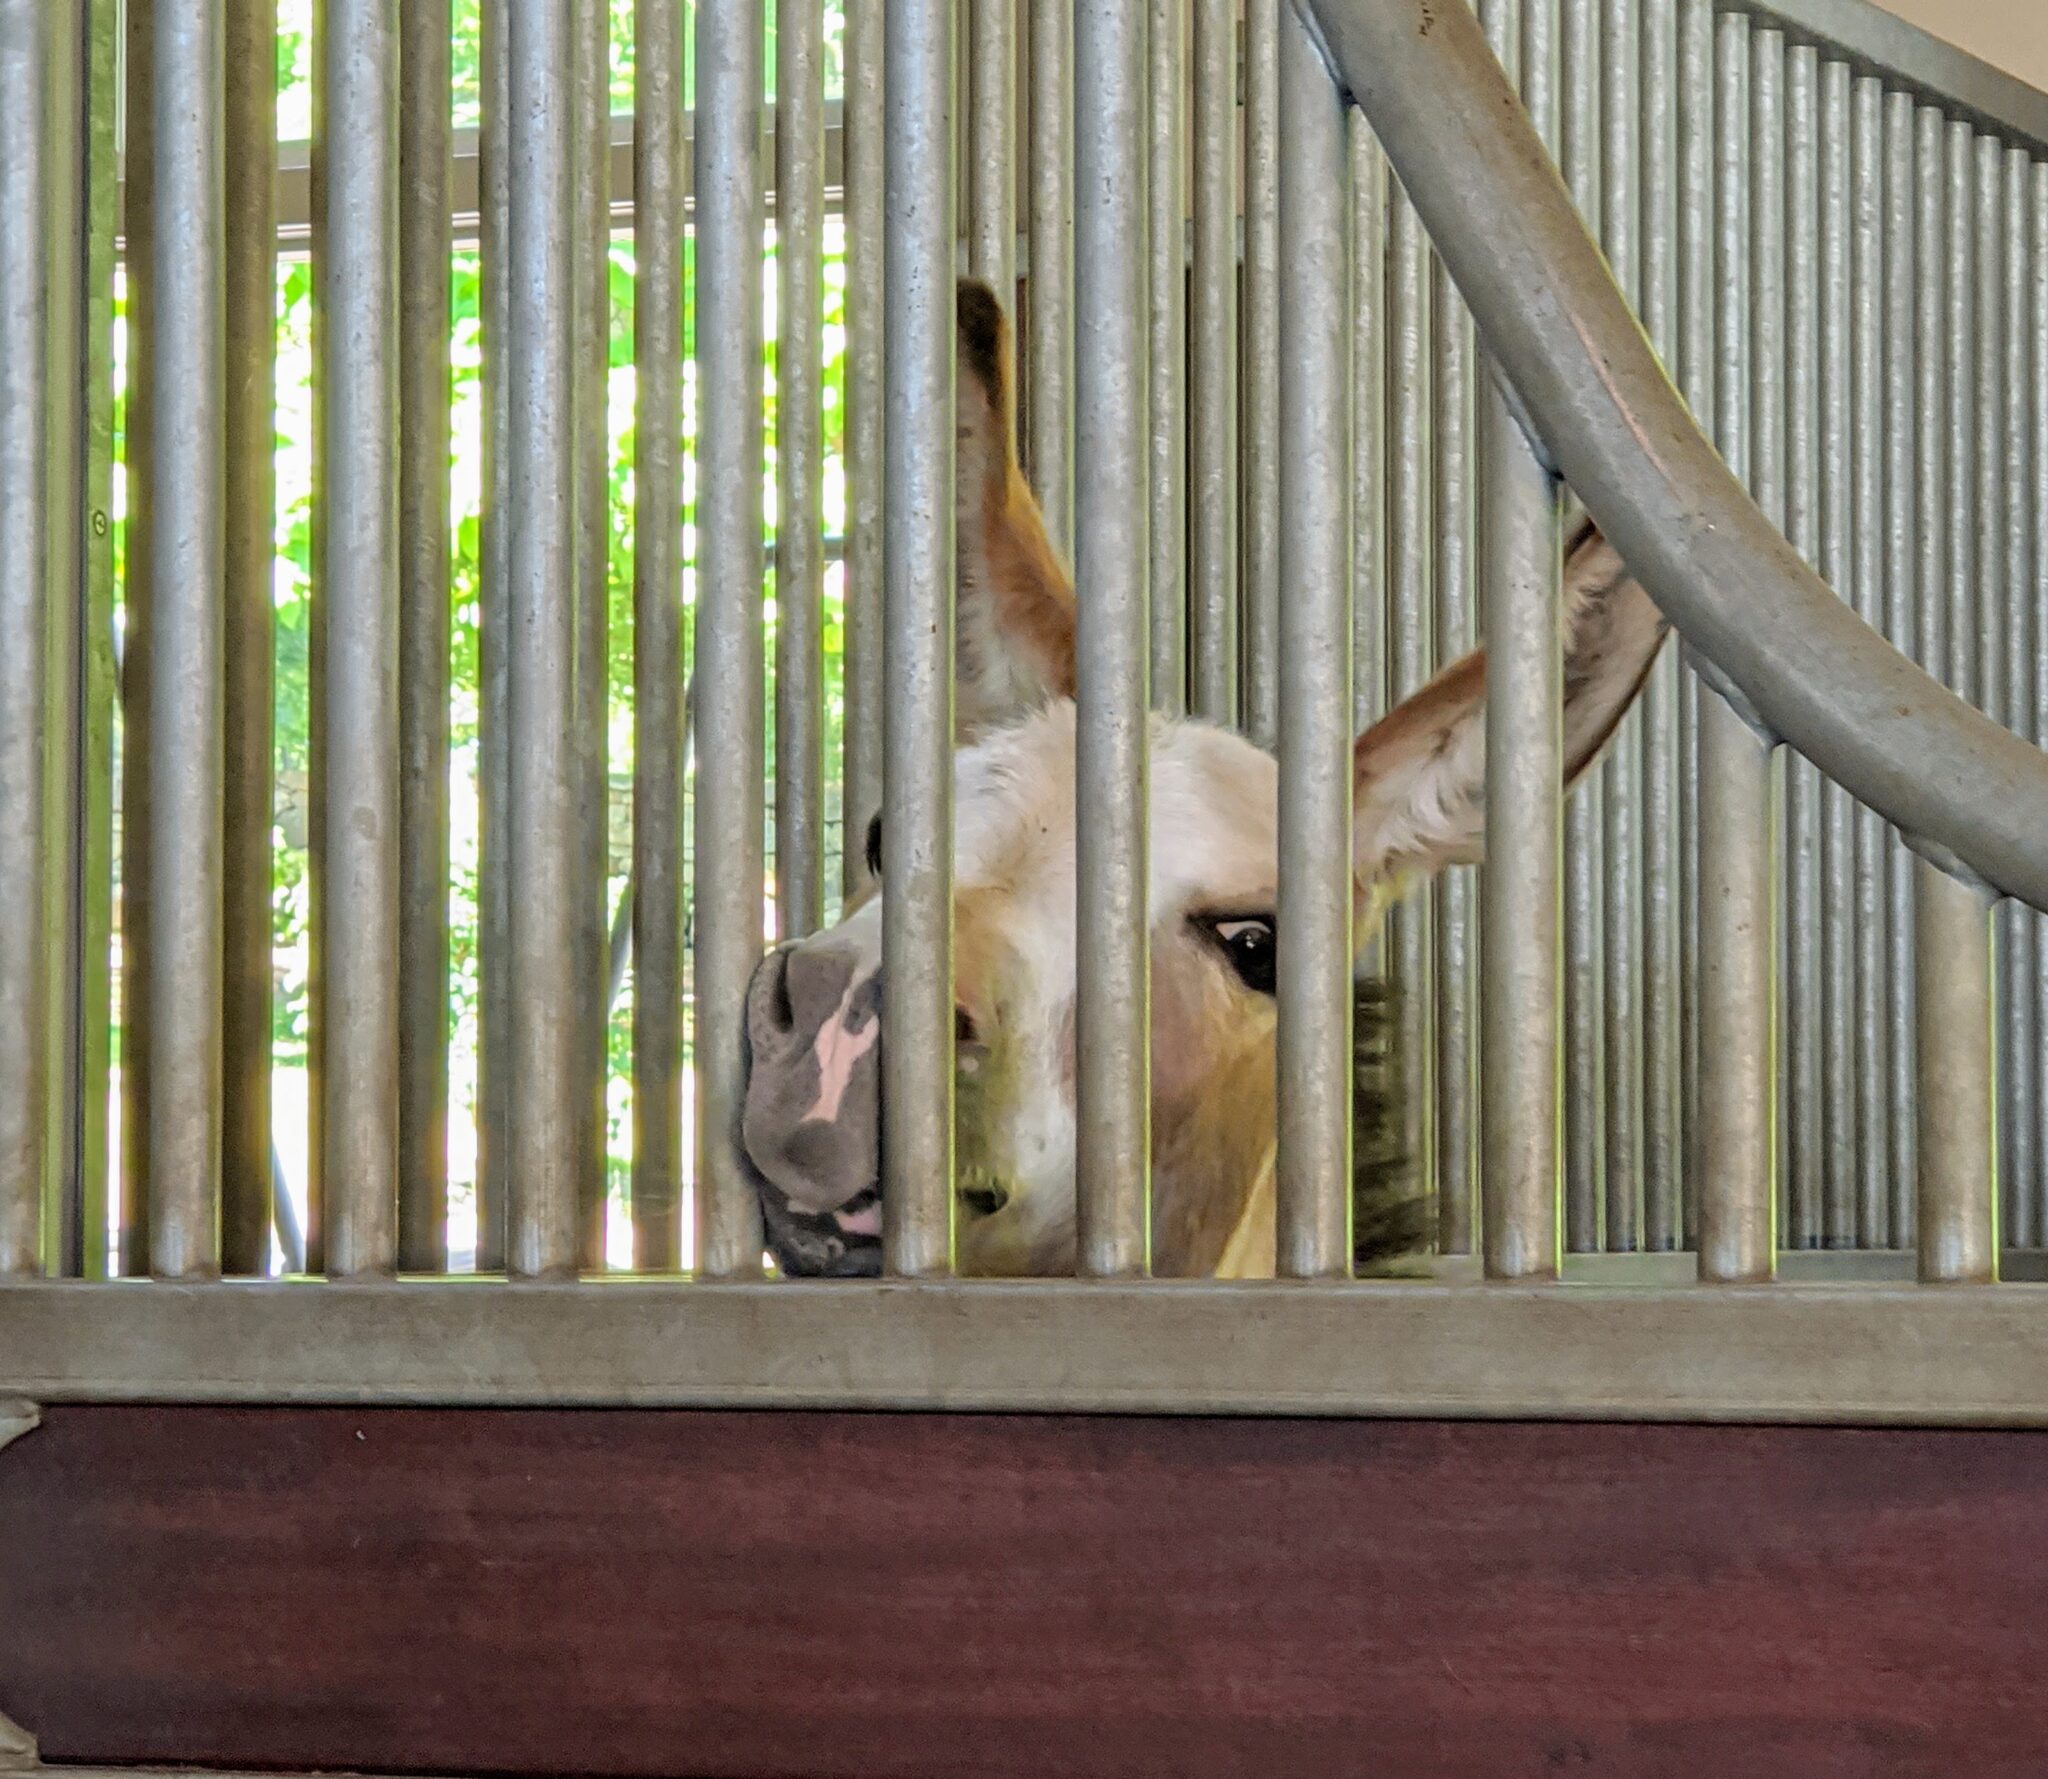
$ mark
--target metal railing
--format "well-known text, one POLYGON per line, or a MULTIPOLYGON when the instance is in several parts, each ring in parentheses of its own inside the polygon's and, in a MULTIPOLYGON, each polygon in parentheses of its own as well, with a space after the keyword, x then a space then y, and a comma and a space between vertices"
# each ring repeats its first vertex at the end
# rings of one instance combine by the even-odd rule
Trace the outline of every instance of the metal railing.
POLYGON ((278 187, 263 55, 226 53, 220 0, 131 6, 124 185, 129 314, 121 776, 121 1267, 149 1289, 85 1283, 104 1199, 111 983, 114 6, 0 1, 0 1384, 35 1395, 928 1404, 2048 1420, 2039 1287, 1923 1291, 2033 1270, 2048 1239, 2048 103, 1846 0, 1494 0, 1433 8, 978 0, 955 39, 955 8, 845 0, 843 103, 828 117, 820 4, 779 9, 774 185, 776 410, 766 419, 764 40, 757 6, 697 8, 693 117, 676 8, 637 12, 631 132, 607 116, 602 7, 486 6, 474 205, 485 281, 479 1266, 513 1282, 432 1283, 446 1269, 448 245, 467 205, 448 107, 445 32, 421 10, 329 2, 309 238, 321 294, 312 840, 316 1179, 306 1257, 349 1291, 251 1282, 270 1243, 271 367, 278 187), (1077 1281, 954 1285, 954 274, 963 263, 1017 298, 1025 469, 1081 587, 1075 770, 1077 1281), (1275 1271, 1317 1288, 1138 1281, 1147 1268, 1148 709, 1211 717, 1277 749, 1280 926, 1275 1271), (761 1282, 755 1182, 739 1161, 746 990, 762 947, 769 838, 779 933, 866 886, 859 827, 886 789, 884 1283, 761 1282), (1439 1283, 1352 1282, 1352 735, 1483 636, 1491 866, 1455 868, 1396 910, 1375 958, 1397 989, 1439 1283), (605 240, 630 223, 636 268, 632 1147, 635 1264, 663 1280, 608 1292, 574 1281, 602 1270, 606 968, 605 240), (1561 470, 1693 652, 1668 650, 1591 782, 1561 803, 1557 554, 1561 470), (829 144, 846 228, 847 365, 843 444, 828 444, 817 299, 829 144), (842 746, 828 755, 821 484, 844 468, 842 746))

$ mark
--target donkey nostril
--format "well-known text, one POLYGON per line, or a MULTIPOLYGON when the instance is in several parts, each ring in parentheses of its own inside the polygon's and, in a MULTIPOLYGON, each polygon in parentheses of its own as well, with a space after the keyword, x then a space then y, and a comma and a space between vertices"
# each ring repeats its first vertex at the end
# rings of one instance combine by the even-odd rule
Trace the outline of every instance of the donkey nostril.
POLYGON ((969 1212, 978 1217, 993 1217, 1007 1205, 1009 1195, 1006 1190, 993 1182, 983 1180, 959 1189, 957 1195, 960 1202, 969 1212))
POLYGON ((955 1035, 956 1043, 965 1044, 974 1044, 979 1040, 978 1028, 971 1014, 963 1007, 956 1005, 955 1020, 955 1035))
POLYGON ((789 991, 789 958, 786 950, 775 953, 772 964, 773 978, 772 1014, 778 1029, 787 1033, 793 1026, 795 1017, 789 991))

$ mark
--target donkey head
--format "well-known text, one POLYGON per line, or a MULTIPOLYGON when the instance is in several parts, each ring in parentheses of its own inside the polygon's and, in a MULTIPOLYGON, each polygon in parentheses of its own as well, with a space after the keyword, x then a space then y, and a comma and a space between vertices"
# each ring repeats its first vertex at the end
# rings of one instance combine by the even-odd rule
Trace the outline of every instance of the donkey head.
MULTIPOLYGON (((959 340, 959 670, 962 746, 955 759, 956 1237, 960 1270, 977 1275, 1071 1273, 1075 1252, 1076 815, 1074 797, 1074 593, 1018 472, 1012 439, 1008 350, 999 307, 983 286, 961 285, 959 340)), ((1199 721, 1154 719, 1150 739, 1153 1265, 1160 1275, 1270 1274, 1274 1267, 1271 1165, 1275 1142, 1277 775, 1275 760, 1245 739, 1199 721)), ((880 1268, 881 885, 831 929, 768 954, 750 986, 743 1146, 758 1179, 772 1251, 786 1273, 867 1276, 880 1268)), ((1454 664, 1358 738, 1354 748, 1354 933, 1363 940, 1391 898, 1449 864, 1477 862, 1483 842, 1485 660, 1481 651, 1454 664)), ((1583 775, 1641 687, 1665 625, 1602 537, 1586 527, 1569 548, 1564 613, 1567 780, 1583 775)), ((879 860, 879 816, 865 835, 871 864, 879 860)))

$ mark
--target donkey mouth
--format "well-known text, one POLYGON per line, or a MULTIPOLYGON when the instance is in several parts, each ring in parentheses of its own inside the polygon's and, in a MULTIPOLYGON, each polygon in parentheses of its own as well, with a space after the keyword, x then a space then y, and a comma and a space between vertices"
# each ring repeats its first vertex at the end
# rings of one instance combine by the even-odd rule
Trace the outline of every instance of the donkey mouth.
POLYGON ((833 1212, 812 1212, 795 1208, 781 1189, 761 1174, 748 1156, 742 1159, 762 1208, 765 1243, 779 1270, 789 1278, 876 1278, 881 1274, 882 1248, 879 1192, 870 1190, 833 1212))

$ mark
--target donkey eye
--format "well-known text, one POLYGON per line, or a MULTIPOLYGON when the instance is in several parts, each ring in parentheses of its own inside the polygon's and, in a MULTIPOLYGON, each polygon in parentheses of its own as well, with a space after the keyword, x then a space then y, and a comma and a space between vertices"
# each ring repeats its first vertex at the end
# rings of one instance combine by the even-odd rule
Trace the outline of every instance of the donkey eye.
POLYGON ((881 873, 882 818, 879 813, 872 818, 867 830, 865 845, 865 859, 870 875, 878 878, 881 873))
POLYGON ((1210 920, 1204 924, 1242 983, 1256 993, 1274 994, 1276 986, 1276 936, 1273 922, 1267 917, 1254 916, 1210 920))

